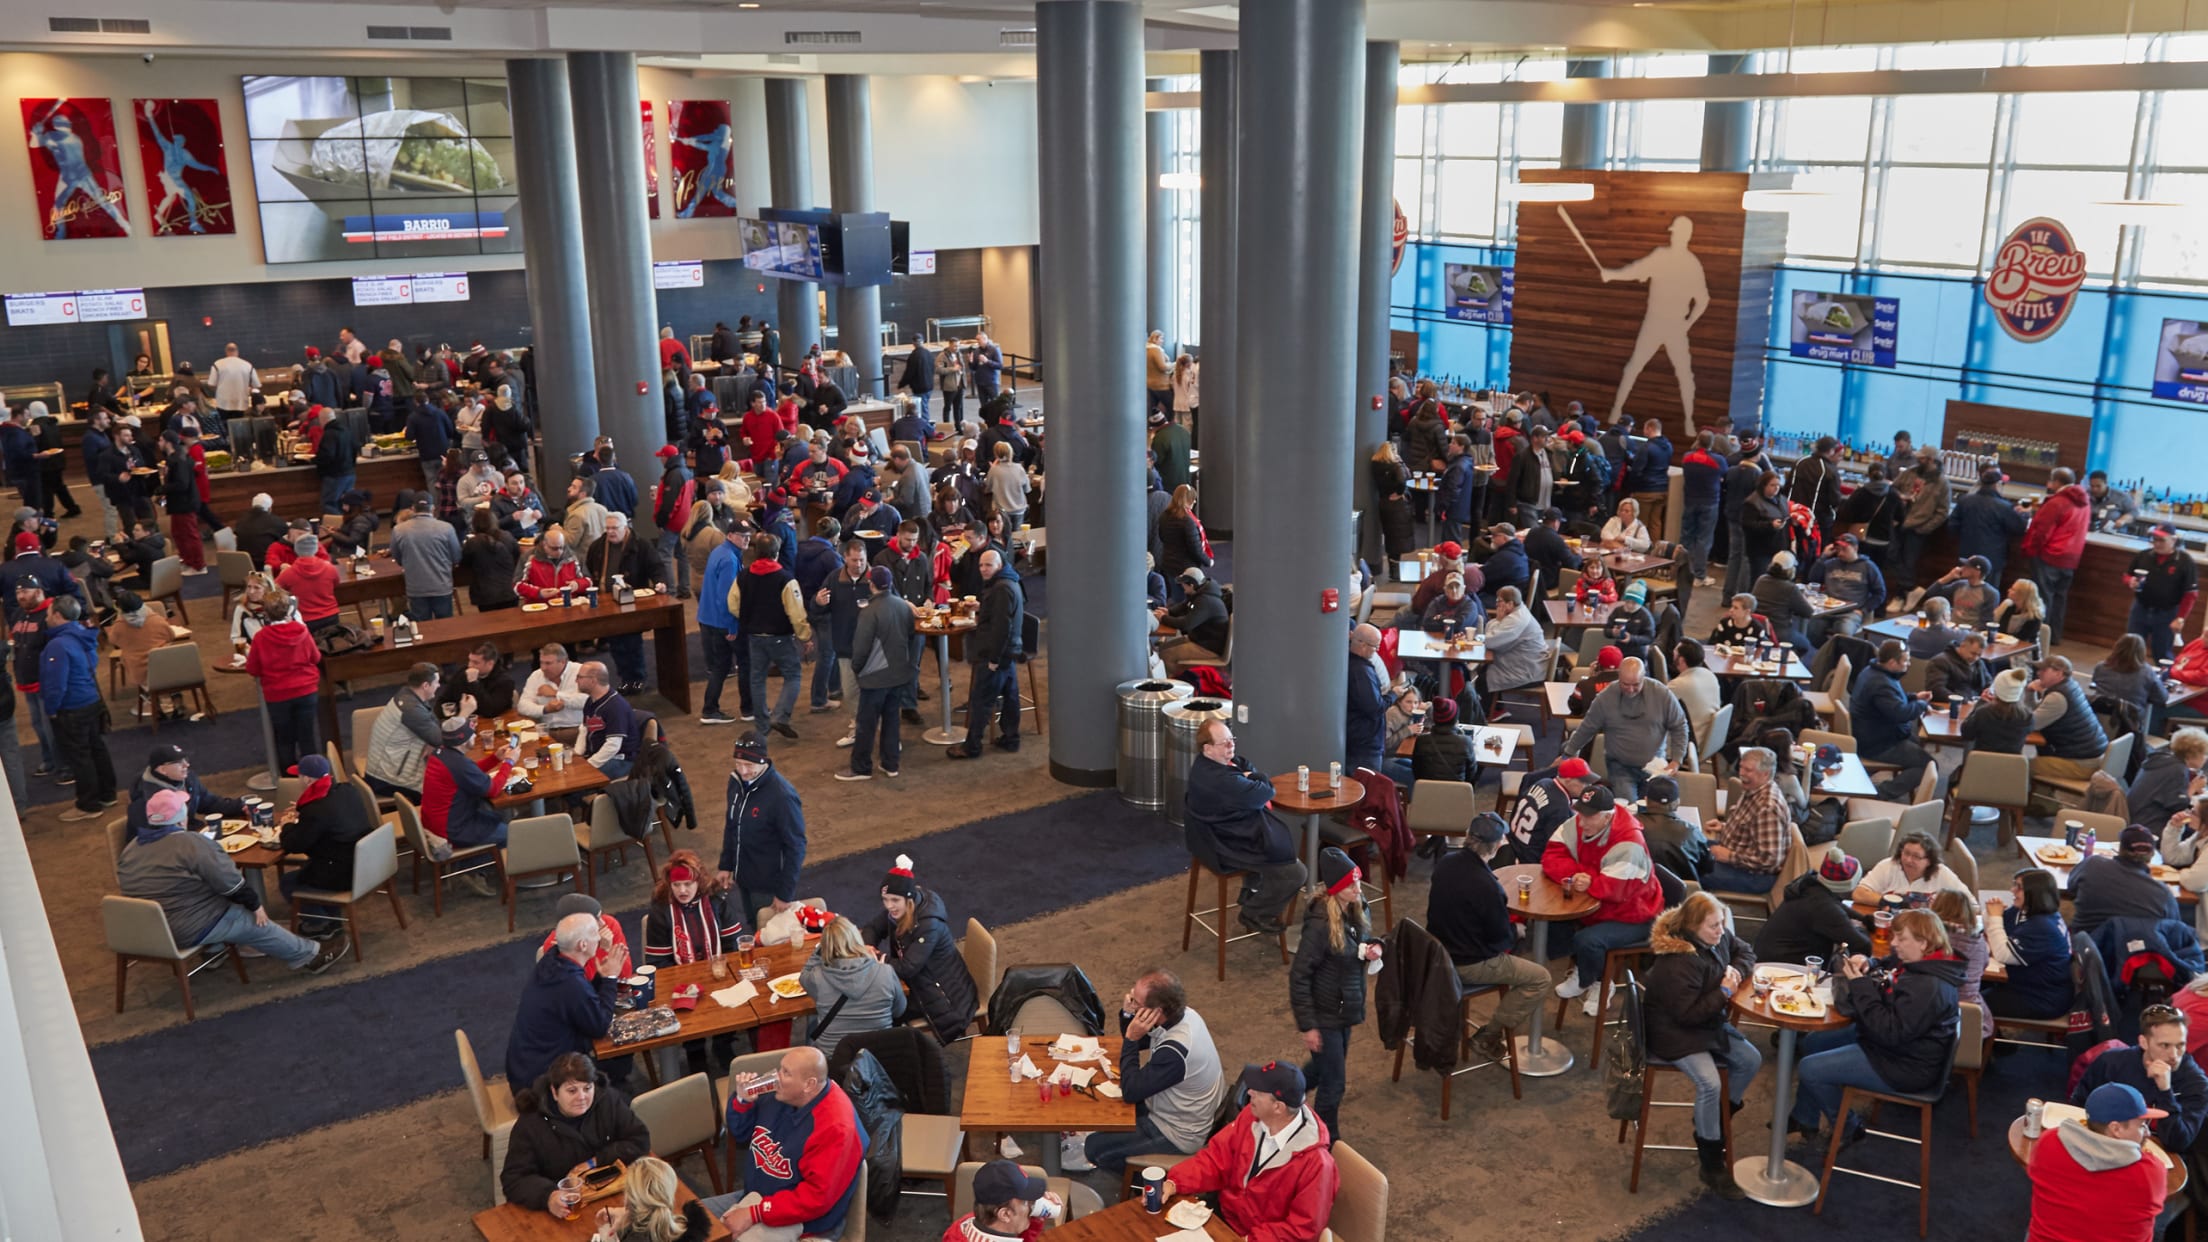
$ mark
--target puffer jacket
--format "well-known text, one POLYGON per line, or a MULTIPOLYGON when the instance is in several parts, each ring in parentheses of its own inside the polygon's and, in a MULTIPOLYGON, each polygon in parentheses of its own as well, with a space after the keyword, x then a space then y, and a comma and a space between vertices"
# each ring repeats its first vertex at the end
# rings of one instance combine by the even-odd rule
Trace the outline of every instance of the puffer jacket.
POLYGON ((2058 569, 2075 569, 2081 559, 2091 515, 2091 500, 2085 488, 2071 484, 2058 490, 2041 504, 2031 519, 2020 547, 2024 555, 2058 569))
POLYGON ((500 1177, 506 1200, 533 1211, 542 1211, 562 1178, 576 1165, 589 1161, 633 1161, 651 1152, 651 1140, 645 1125, 633 1112, 624 1094, 611 1088, 608 1078, 600 1073, 591 1108, 578 1118, 561 1114, 546 1077, 538 1077, 533 1088, 519 1093, 517 1112, 500 1177))
POLYGON ((1309 902, 1299 945, 1290 967, 1289 984, 1291 1006, 1298 1031, 1344 1029, 1361 1024, 1365 1018, 1366 964, 1360 956, 1361 946, 1371 940, 1368 914, 1343 917, 1344 945, 1339 951, 1331 946, 1325 899, 1309 902))
POLYGON ((1644 1027, 1648 1056, 1673 1062, 1704 1051, 1722 1057, 1727 1045, 1726 1027, 1729 998, 1722 985, 1727 966, 1738 969, 1744 982, 1754 971, 1755 955, 1728 927, 1715 946, 1704 945, 1680 924, 1683 907, 1676 907, 1663 913, 1651 928, 1650 947, 1655 959, 1645 978, 1644 1027))
POLYGON ((911 929, 899 934, 885 910, 878 910, 862 931, 867 943, 885 947, 888 963, 909 987, 911 1000, 919 1006, 937 1037, 946 1044, 960 1037, 971 1026, 978 1004, 976 988, 955 943, 941 895, 922 888, 917 898, 911 929))
POLYGON ((1932 1090, 1947 1074, 1960 1033, 1959 989, 1965 975, 1965 963, 1950 955, 1932 955, 1911 964, 1891 958, 1875 963, 1873 972, 1857 978, 1835 981, 1835 1009, 1855 1020, 1860 1045, 1871 1067, 1897 1092, 1914 1093, 1932 1090))

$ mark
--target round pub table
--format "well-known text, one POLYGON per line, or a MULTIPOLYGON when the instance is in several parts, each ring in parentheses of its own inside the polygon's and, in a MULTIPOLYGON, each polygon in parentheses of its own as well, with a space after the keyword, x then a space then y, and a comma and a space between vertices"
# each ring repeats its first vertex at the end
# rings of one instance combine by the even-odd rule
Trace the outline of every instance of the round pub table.
MULTIPOLYGON (((2008 1146, 2013 1159, 2028 1171, 2033 1150, 2044 1136, 2030 1137, 2025 1134, 2026 1117, 2020 1115, 2013 1119, 2008 1131, 2008 1146)), ((2165 1155, 2168 1165, 2166 1184, 2166 1195, 2173 1200, 2184 1189, 2188 1178, 2185 1164, 2182 1159, 2170 1158, 2165 1155)), ((2158 1143, 2151 1139, 2147 1143, 2149 1152, 2146 1158, 2152 1159, 2162 1151, 2158 1143)), ((2189 1240, 2193 1235, 2194 1231, 2189 1227, 2185 1232, 2189 1240)))
MULTIPOLYGON (((1775 1068, 1774 1109, 1768 1154, 1741 1158, 1734 1163, 1734 1178, 1750 1199, 1772 1207, 1807 1207, 1819 1197, 1819 1178, 1813 1171, 1785 1159, 1788 1111, 1792 1102, 1798 1034, 1838 1030, 1853 1022, 1830 1005, 1823 1017, 1809 1018, 1777 1011, 1749 985, 1742 986, 1730 999, 1735 1016, 1778 1027, 1779 1039, 1775 1068)), ((1759 962, 1757 970, 1780 966, 1808 975, 1807 967, 1759 962)))
POLYGON ((1310 774, 1308 790, 1298 790, 1296 772, 1271 777, 1274 790, 1272 805, 1277 809, 1302 816, 1305 822, 1305 845, 1303 857, 1307 867, 1307 886, 1318 886, 1317 862, 1320 848, 1320 821, 1322 816, 1347 810, 1362 801, 1366 791, 1361 782, 1347 775, 1343 776, 1338 787, 1331 785, 1325 771, 1315 770, 1310 774))
MULTIPOLYGON (((265 770, 248 778, 246 784, 249 789, 263 793, 276 791, 280 777, 271 724, 266 709, 265 695, 260 695, 257 706, 264 748, 265 770)), ((244 667, 229 660, 216 660, 212 666, 216 673, 246 675, 244 667)))
MULTIPOLYGON (((1496 868, 1494 874, 1503 887, 1508 911, 1528 921, 1531 959, 1545 968, 1549 961, 1547 928, 1551 922, 1576 920, 1594 911, 1600 903, 1588 894, 1569 894, 1558 884, 1544 875, 1539 864, 1527 863, 1496 868), (1521 898, 1521 880, 1531 880, 1527 898, 1521 898)), ((1570 1070, 1575 1062, 1573 1053, 1560 1041, 1544 1036, 1545 1004, 1535 1006, 1525 1034, 1517 1039, 1517 1064, 1520 1075, 1539 1077, 1558 1076, 1570 1070)))

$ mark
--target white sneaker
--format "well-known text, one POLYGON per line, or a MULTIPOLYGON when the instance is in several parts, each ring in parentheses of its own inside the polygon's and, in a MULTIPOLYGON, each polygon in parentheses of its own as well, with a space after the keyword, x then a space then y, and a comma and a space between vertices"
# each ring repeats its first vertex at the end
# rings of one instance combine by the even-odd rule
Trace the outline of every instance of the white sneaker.
POLYGON ((1566 979, 1555 986, 1554 995, 1560 999, 1570 999, 1575 998, 1588 991, 1588 987, 1578 982, 1576 972, 1567 975, 1566 979))
POLYGON ((1095 1166, 1085 1157, 1085 1132, 1066 1133, 1061 1140, 1061 1168, 1067 1172, 1084 1172, 1093 1171, 1095 1166))
POLYGON ((839 748, 851 748, 855 743, 855 732, 848 732, 838 739, 835 744, 839 748))
POLYGON ((1599 1003, 1601 992, 1599 987, 1587 989, 1585 999, 1581 1008, 1586 1015, 1591 1018, 1599 1017, 1601 1012, 1599 1003))

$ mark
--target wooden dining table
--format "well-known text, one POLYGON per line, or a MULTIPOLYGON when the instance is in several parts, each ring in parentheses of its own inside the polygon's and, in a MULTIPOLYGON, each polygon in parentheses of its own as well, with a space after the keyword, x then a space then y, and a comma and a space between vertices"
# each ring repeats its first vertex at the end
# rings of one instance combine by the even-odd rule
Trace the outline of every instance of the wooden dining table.
MULTIPOLYGON (((1153 1215, 1144 1209, 1141 1198, 1137 1196, 1075 1220, 1071 1220, 1045 1231, 1050 1242, 1152 1242, 1175 1230, 1162 1212, 1153 1215)), ((1241 1242, 1240 1236, 1214 1212, 1206 1221, 1202 1230, 1213 1242, 1241 1242)), ((1188 1200, 1188 1196, 1175 1196, 1174 1203, 1188 1200)), ((1167 1203, 1164 1210, 1170 1210, 1172 1203, 1167 1203)))
MULTIPOLYGON (((672 1033, 629 1043, 617 1043, 603 1037, 593 1042, 593 1054, 598 1059, 643 1053, 804 1017, 817 1010, 810 995, 770 1001, 769 980, 800 971, 817 943, 817 936, 808 936, 802 943, 754 946, 752 961, 765 975, 753 983, 758 995, 735 1007, 723 1006, 712 993, 737 986, 741 969, 737 952, 726 953, 727 979, 714 979, 710 960, 666 966, 658 970, 653 1005, 666 1007, 675 992, 693 983, 701 989, 694 1009, 674 1012, 680 1028, 672 1033)), ((656 1057, 640 1056, 648 1077, 658 1082, 656 1057)))
MULTIPOLYGON (((1057 1035, 1022 1035, 1018 1041, 1021 1052, 1043 1073, 1041 1079, 1010 1080, 1007 1036, 991 1034, 966 1041, 969 1059, 960 1108, 960 1127, 970 1135, 1044 1134, 1044 1165, 1055 1173, 1057 1133, 1071 1131, 1132 1132, 1138 1127, 1135 1106, 1127 1101, 1074 1091, 1064 1095, 1041 1087, 1060 1063, 1048 1053, 1057 1035)), ((1076 1069, 1098 1068, 1095 1081, 1116 1080, 1123 1040, 1119 1035, 1098 1036, 1105 1061, 1072 1063, 1076 1069)), ((986 1144, 992 1151, 998 1146, 994 1136, 986 1144)))
MULTIPOLYGON (((1849 1026, 1852 1020, 1828 1003, 1825 1014, 1815 1017, 1790 1014, 1771 1008, 1768 994, 1759 994, 1752 985, 1736 989, 1729 1002, 1736 1022, 1753 1022, 1779 1028, 1778 1043, 1774 1065, 1774 1101, 1770 1143, 1766 1154, 1741 1157, 1734 1162, 1734 1179, 1753 1201, 1776 1207, 1804 1207, 1818 1198, 1819 1178, 1810 1170, 1786 1159, 1787 1113, 1793 1098, 1798 1035, 1836 1030, 1849 1026)), ((1775 966, 1807 974, 1806 968, 1797 964, 1759 963, 1757 969, 1775 966)))
MULTIPOLYGON (((2007 1144, 2011 1155, 2017 1164, 2028 1170, 2034 1149, 2046 1136, 2026 1136, 2027 1116, 2020 1115, 2012 1120, 2007 1132, 2007 1144)), ((2160 1158, 2167 1166, 2166 1195, 2173 1203, 2187 1184, 2188 1176, 2184 1160, 2168 1156, 2156 1141, 2150 1138, 2146 1145, 2150 1149, 2144 1158, 2151 1159, 2160 1158)), ((2188 1227, 2187 1236, 2191 1237, 2193 1231, 2188 1227)))
MULTIPOLYGON (((1495 868, 1494 875, 1503 888, 1509 912, 1530 923, 1529 954, 1531 960, 1545 969, 1548 963, 1548 924, 1577 920, 1594 911, 1600 905, 1591 895, 1566 893, 1562 886, 1544 875, 1539 864, 1527 863, 1495 868), (1521 898, 1521 880, 1530 881, 1527 897, 1521 898)), ((1563 1042, 1544 1036, 1544 1005, 1536 1005, 1528 1023, 1526 1033, 1516 1039, 1516 1061, 1520 1075, 1538 1077, 1558 1076, 1572 1069, 1575 1056, 1563 1042)))
MULTIPOLYGON (((562 1220, 545 1211, 528 1209, 508 1201, 474 1215, 473 1223, 485 1242, 589 1242, 595 1232, 598 1210, 621 1203, 621 1196, 617 1194, 582 1206, 574 1219, 562 1220)), ((698 1196, 677 1178, 676 1205, 678 1213, 698 1196)), ((715 1217, 708 1239, 727 1239, 730 1235, 725 1225, 715 1217)))

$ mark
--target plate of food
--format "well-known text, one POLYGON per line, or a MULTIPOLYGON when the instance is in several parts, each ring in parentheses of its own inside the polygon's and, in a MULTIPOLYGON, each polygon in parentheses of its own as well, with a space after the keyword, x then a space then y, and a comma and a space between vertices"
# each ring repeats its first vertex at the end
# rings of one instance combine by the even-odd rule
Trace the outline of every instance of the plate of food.
POLYGON ((503 726, 508 732, 517 736, 534 731, 537 726, 535 722, 527 719, 523 719, 508 722, 503 726))
POLYGON ((1796 989, 1774 990, 1770 997, 1769 1007, 1773 1012, 1801 1018, 1822 1018, 1827 1012, 1826 1005, 1811 991, 1796 989))
POLYGON ((779 999, 796 999, 806 995, 798 974, 793 973, 770 980, 768 984, 768 990, 779 999))
POLYGON ((521 610, 525 613, 532 613, 543 612, 548 609, 548 605, 541 602, 523 603, 521 610))
POLYGON ((2077 864, 2081 859, 2081 854, 2073 847, 2061 844, 2051 844, 2038 847, 2034 852, 2036 858, 2043 863, 2056 866, 2068 866, 2077 864))
POLYGON ((249 832, 223 837, 219 843, 221 847, 226 853, 233 854, 241 852, 258 844, 258 838, 249 832))
POLYGON ((1803 989, 1809 986, 1810 977, 1805 968, 1788 965, 1766 964, 1755 967, 1755 978, 1775 988, 1792 989, 1803 989))
POLYGON ((2179 869, 2165 864, 2156 863, 2149 868, 2154 879, 2167 883, 2176 883, 2180 874, 2179 869))

